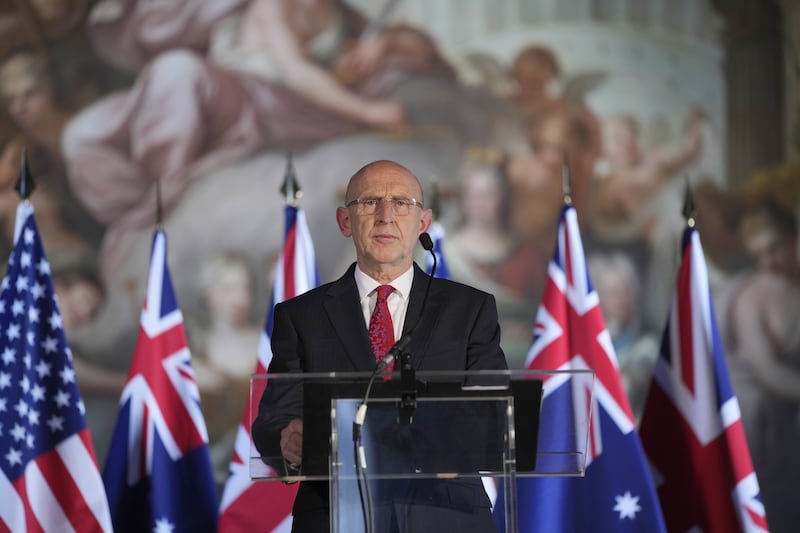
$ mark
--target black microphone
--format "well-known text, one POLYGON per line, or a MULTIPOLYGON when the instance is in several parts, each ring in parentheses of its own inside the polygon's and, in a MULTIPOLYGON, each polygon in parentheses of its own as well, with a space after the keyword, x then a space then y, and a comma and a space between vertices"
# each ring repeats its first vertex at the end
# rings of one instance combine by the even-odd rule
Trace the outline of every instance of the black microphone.
MULTIPOLYGON (((414 371, 410 363, 410 354, 405 350, 411 340, 412 334, 420 323, 427 302, 432 280, 435 274, 437 263, 437 256, 433 253, 433 264, 430 277, 428 279, 419 314, 413 326, 393 345, 376 366, 368 382, 363 399, 356 412, 353 424, 353 438, 356 467, 366 478, 366 460, 361 439, 361 429, 365 421, 367 408, 367 403, 374 380, 383 371, 400 355, 404 358, 401 365, 401 381, 405 388, 410 388, 409 382, 414 383, 414 371)), ((401 422, 408 423, 416 402, 414 394, 404 390, 401 405, 401 422)), ((433 241, 427 233, 422 233, 419 237, 420 242, 425 250, 432 252, 433 248, 433 241)))
POLYGON ((419 240, 422 246, 426 251, 431 252, 433 263, 430 276, 428 279, 420 312, 413 326, 394 344, 377 365, 376 372, 379 373, 386 369, 405 349, 411 341, 412 334, 420 323, 427 301, 432 279, 435 275, 437 264, 437 259, 436 255, 433 251, 434 244, 429 234, 424 232, 419 235, 419 240))
MULTIPOLYGON (((398 349, 400 364, 400 383, 401 389, 400 400, 398 404, 398 421, 400 425, 407 425, 411 423, 413 414, 416 409, 417 401, 417 388, 416 373, 411 360, 411 353, 403 348, 398 349)), ((434 277, 436 265, 436 256, 433 252, 433 264, 430 277, 428 279, 425 293, 418 317, 412 328, 408 330, 408 340, 416 329, 422 318, 427 301, 432 279, 434 277)), ((432 252, 433 248, 433 243, 430 237, 427 233, 422 233, 419 238, 422 245, 427 251, 432 252)))

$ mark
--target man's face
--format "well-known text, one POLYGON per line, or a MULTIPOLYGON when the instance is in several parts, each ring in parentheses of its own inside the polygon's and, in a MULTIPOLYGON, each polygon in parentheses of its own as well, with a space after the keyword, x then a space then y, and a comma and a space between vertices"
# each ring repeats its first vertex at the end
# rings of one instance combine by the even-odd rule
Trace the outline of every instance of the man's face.
MULTIPOLYGON (((392 202, 378 202, 375 214, 359 214, 359 205, 337 208, 337 221, 343 236, 352 237, 355 246, 358 264, 365 273, 380 281, 393 279, 412 266, 414 248, 420 234, 428 229, 431 223, 432 214, 430 210, 411 205, 408 215, 395 214, 392 202)), ((384 200, 391 199, 414 200, 421 202, 422 192, 416 179, 402 167, 388 163, 374 165, 362 176, 355 178, 348 188, 346 203, 370 198, 384 200)))

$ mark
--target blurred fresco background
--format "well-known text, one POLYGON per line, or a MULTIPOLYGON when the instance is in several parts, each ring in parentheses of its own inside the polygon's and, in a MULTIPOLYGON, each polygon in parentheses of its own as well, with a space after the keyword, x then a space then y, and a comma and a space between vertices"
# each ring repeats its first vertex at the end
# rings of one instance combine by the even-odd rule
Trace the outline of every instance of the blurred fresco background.
POLYGON ((800 212, 800 2, 792 0, 2 0, 0 12, 0 256, 9 256, 18 196, 13 189, 23 148, 38 187, 32 198, 53 275, 99 460, 102 465, 135 340, 160 187, 171 271, 185 318, 221 484, 224 480, 267 309, 271 274, 283 240, 283 176, 291 152, 324 282, 334 280, 354 258, 333 221, 348 178, 367 161, 396 159, 418 175, 445 231, 444 252, 452 277, 494 293, 499 306, 504 345, 511 366, 523 366, 552 250, 562 195, 562 169, 566 160, 590 267, 634 410, 642 408, 675 280, 686 189, 691 189, 710 272, 717 315, 772 531, 789 531, 800 519, 796 498, 800 461, 793 450, 800 442, 800 280, 797 223, 800 212))

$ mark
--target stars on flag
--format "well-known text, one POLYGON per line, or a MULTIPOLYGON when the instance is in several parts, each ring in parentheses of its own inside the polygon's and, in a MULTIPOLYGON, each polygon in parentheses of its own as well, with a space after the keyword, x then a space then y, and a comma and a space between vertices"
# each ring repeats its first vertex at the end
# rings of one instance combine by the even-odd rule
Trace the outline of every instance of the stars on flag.
POLYGON ((627 519, 635 520, 636 516, 636 513, 642 509, 639 503, 640 498, 637 496, 632 496, 630 491, 626 491, 623 496, 615 496, 616 504, 613 509, 613 510, 618 512, 620 520, 627 519))
POLYGON ((154 533, 172 533, 175 529, 175 524, 171 523, 166 517, 162 517, 155 521, 155 525, 153 529, 154 533))
POLYGON ((0 411, 6 431, 0 431, 0 467, 9 479, 16 479, 28 462, 59 440, 83 427, 83 406, 75 389, 75 372, 67 362, 71 358, 67 347, 60 316, 53 300, 45 298, 50 269, 47 259, 35 248, 34 230, 27 228, 23 231, 22 249, 9 260, 9 275, 4 278, 0 295, 0 331, 6 336, 0 356, 0 411), (60 350, 68 356, 66 361, 55 356, 60 350))

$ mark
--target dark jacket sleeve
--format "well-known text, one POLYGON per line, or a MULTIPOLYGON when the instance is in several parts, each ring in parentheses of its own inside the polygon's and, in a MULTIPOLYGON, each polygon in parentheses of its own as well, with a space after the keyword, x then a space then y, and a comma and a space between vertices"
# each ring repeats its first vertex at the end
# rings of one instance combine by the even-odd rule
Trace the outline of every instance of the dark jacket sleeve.
MULTIPOLYGON (((252 436, 257 449, 265 457, 281 457, 280 432, 293 418, 301 418, 303 405, 301 384, 298 380, 274 379, 268 382, 259 403, 258 414, 251 427, 252 436)), ((277 304, 274 309, 274 320, 273 335, 271 341, 273 357, 267 373, 301 373, 300 348, 298 333, 285 304, 277 304)))

